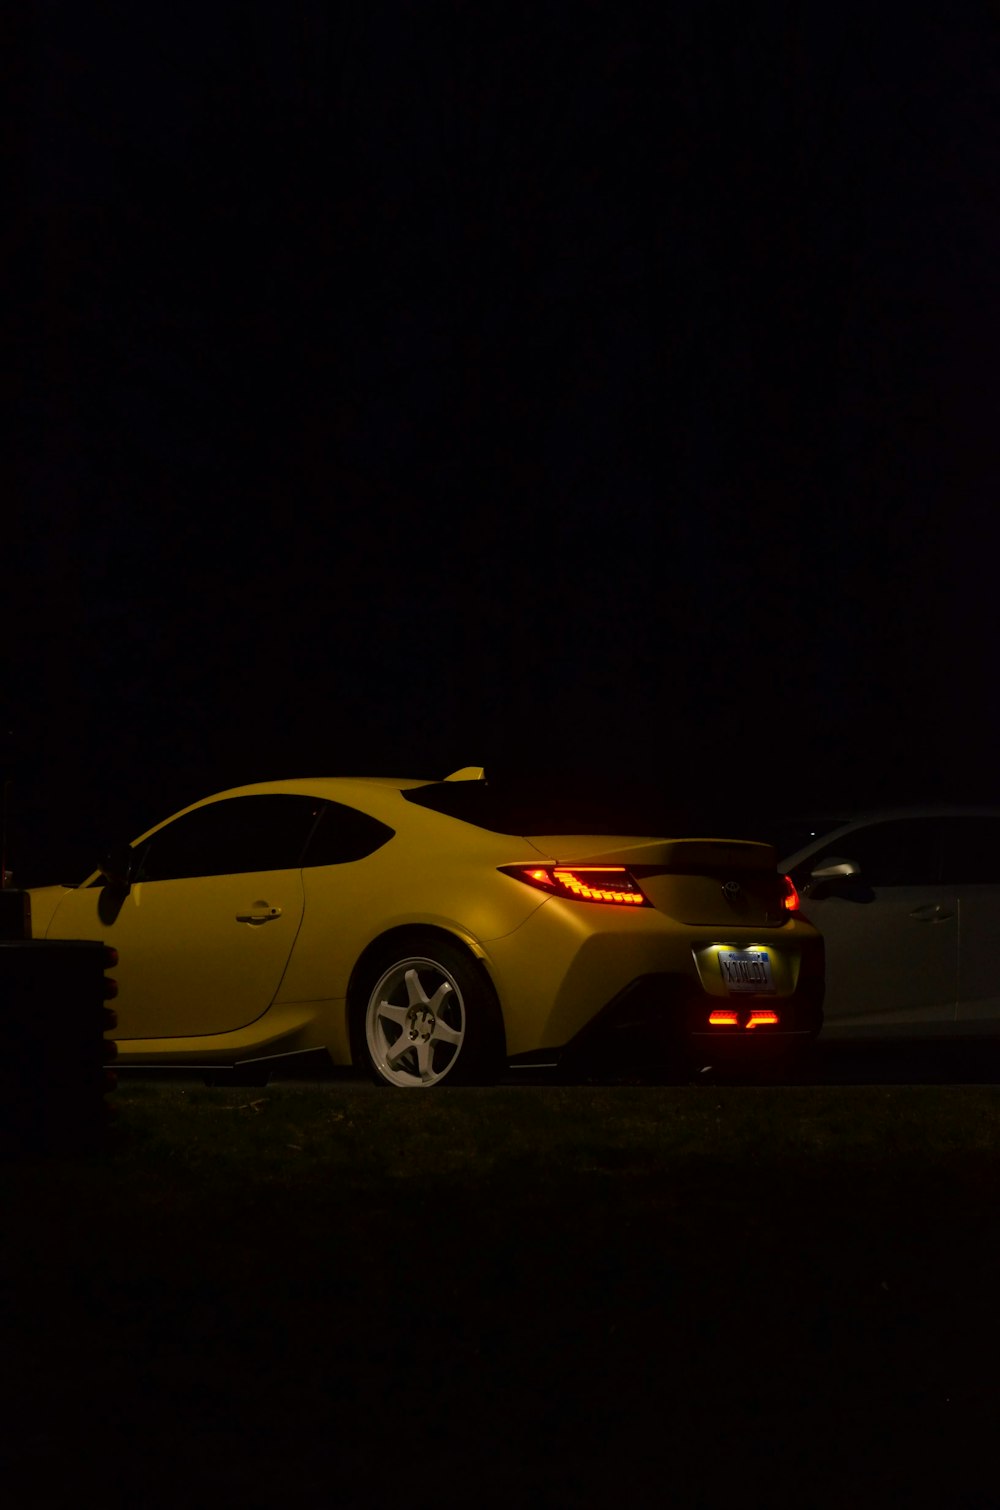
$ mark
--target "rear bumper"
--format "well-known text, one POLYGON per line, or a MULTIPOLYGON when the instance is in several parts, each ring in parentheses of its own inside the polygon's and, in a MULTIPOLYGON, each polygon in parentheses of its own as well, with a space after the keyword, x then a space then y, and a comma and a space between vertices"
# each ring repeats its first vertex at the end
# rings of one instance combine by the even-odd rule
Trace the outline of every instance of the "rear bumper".
POLYGON ((647 1014, 657 1033, 664 1031, 676 1037, 691 1030, 685 1011, 699 1003, 724 1007, 748 997, 731 994, 717 959, 720 948, 767 950, 771 961, 770 997, 792 1007, 809 980, 821 987, 823 975, 823 939, 808 923, 795 917, 772 929, 681 924, 652 908, 602 908, 554 897, 545 901, 518 930, 485 944, 485 961, 503 1008, 508 1051, 511 1057, 564 1050, 600 1020, 596 1031, 605 1032, 608 1024, 647 1014))
MULTIPOLYGON (((559 1049, 545 1055, 561 1064, 597 1059, 613 1062, 670 1062, 693 1054, 699 1056, 710 1050, 713 1059, 753 1063, 793 1052, 814 1042, 823 1025, 823 975, 804 971, 795 992, 787 996, 763 995, 724 999, 693 991, 691 977, 653 974, 636 978, 594 1016, 581 1031, 559 1049), (708 1015, 721 1008, 734 1010, 738 1021, 732 1024, 711 1025, 708 1015), (763 1009, 775 1012, 779 1021, 747 1026, 753 1012, 763 1009)), ((534 1056, 518 1056, 528 1063, 534 1056)))

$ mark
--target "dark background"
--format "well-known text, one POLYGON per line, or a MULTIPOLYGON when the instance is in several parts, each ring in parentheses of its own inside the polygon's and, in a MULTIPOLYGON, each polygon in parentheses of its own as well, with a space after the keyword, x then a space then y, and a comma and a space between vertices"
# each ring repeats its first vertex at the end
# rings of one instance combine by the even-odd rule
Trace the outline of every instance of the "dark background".
POLYGON ((5 245, 13 358, 13 508, 5 510, 3 727, 9 788, 9 861, 21 883, 81 878, 108 837, 132 835, 208 791, 270 776, 324 774, 439 776, 462 764, 639 794, 657 800, 786 811, 879 801, 996 800, 996 633, 993 506, 997 493, 998 16, 990 5, 896 13, 866 4, 696 5, 382 2, 38 3, 22 9, 10 57, 14 180, 5 245))

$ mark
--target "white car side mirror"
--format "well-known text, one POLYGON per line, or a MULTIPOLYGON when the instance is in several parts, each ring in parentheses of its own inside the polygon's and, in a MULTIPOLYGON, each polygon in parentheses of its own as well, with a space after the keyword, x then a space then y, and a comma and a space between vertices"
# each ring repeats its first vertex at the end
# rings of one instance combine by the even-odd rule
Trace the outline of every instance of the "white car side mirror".
POLYGON ((855 861, 834 857, 829 857, 819 866, 810 872, 810 878, 814 881, 819 881, 859 877, 861 873, 860 866, 855 861))

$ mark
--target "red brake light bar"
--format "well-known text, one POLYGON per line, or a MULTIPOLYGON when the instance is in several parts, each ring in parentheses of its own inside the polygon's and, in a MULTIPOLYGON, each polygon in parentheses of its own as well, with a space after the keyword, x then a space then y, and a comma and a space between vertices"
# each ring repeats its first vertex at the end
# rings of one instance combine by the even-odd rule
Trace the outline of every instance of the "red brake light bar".
POLYGON ((625 866, 514 866, 498 867, 502 872, 518 880, 554 895, 586 902, 630 906, 651 906, 635 878, 625 866))
POLYGON ((751 1008, 742 1012, 732 1008, 715 1008, 710 1011, 708 1019, 710 1027, 719 1027, 740 1028, 742 1018, 742 1030, 749 1030, 766 1026, 780 1026, 779 1014, 773 1008, 751 1008))

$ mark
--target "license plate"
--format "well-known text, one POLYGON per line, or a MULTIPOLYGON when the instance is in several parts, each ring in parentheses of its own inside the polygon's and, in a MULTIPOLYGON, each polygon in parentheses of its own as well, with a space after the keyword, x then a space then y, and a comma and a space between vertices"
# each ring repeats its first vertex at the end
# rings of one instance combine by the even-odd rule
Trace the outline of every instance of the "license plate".
POLYGON ((723 982, 731 994, 756 994, 775 991, 769 956, 766 950, 735 950, 719 949, 718 956, 723 982))

